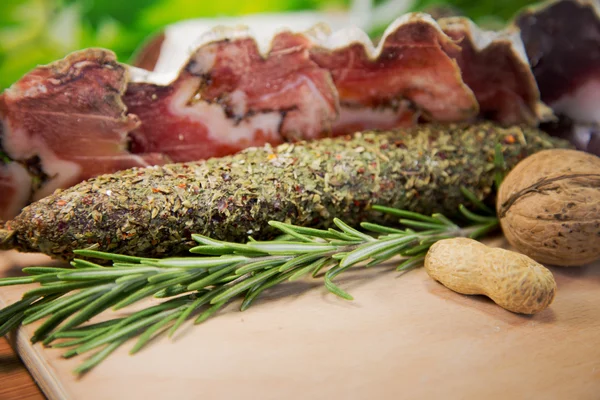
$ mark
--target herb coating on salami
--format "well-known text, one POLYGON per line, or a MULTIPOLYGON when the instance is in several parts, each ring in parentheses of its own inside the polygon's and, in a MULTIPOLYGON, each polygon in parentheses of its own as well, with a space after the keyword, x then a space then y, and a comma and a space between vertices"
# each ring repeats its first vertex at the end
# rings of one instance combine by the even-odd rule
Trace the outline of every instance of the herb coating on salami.
POLYGON ((0 232, 0 248, 42 252, 57 258, 70 259, 74 249, 96 246, 99 250, 149 257, 164 257, 183 253, 195 244, 190 237, 193 232, 228 241, 271 238, 275 232, 267 223, 271 220, 320 228, 330 227, 335 216, 354 226, 365 220, 377 223, 390 222, 391 217, 370 210, 371 205, 376 204, 428 214, 438 212, 453 216, 457 214, 458 206, 466 201, 459 188, 463 186, 483 201, 493 195, 495 144, 501 144, 506 169, 510 169, 524 157, 544 149, 569 146, 563 141, 554 139, 535 129, 520 127, 502 128, 492 124, 442 126, 424 125, 396 132, 364 132, 350 136, 269 147, 251 148, 232 156, 210 159, 202 162, 130 169, 88 180, 66 190, 57 192, 27 207, 0 232))

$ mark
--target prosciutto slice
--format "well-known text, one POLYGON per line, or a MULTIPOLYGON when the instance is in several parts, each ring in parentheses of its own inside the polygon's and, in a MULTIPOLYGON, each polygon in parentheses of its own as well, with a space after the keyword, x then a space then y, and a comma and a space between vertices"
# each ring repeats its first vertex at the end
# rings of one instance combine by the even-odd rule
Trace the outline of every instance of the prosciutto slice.
MULTIPOLYGON (((478 106, 472 92, 462 81, 458 66, 445 52, 445 48, 457 47, 439 28, 433 19, 420 13, 399 19, 389 27, 377 48, 362 30, 346 29, 330 35, 317 28, 305 34, 282 31, 274 36, 268 49, 262 53, 257 42, 247 30, 219 28, 205 35, 187 63, 176 78, 167 84, 131 83, 124 98, 130 113, 138 115, 143 122, 131 135, 133 152, 161 152, 176 161, 185 161, 229 154, 250 146, 289 140, 312 139, 331 134, 340 135, 363 129, 386 129, 413 124, 419 115, 432 121, 451 122, 470 120, 477 115, 478 106)), ((140 77, 142 81, 153 80, 152 74, 140 77)))
POLYGON ((274 37, 267 54, 261 54, 256 41, 240 30, 231 32, 223 28, 207 37, 205 45, 200 45, 176 79, 166 86, 147 83, 131 83, 124 98, 130 112, 138 116, 143 122, 132 134, 134 152, 161 152, 175 161, 189 161, 230 154, 248 147, 268 143, 275 144, 285 140, 312 139, 330 131, 338 113, 338 98, 329 73, 310 59, 310 42, 305 35, 283 32, 274 37), (231 41, 233 35, 238 37, 231 41))
POLYGON ((506 125, 524 123, 533 125, 552 118, 552 111, 540 101, 540 94, 534 77, 531 73, 529 62, 519 35, 519 31, 511 28, 499 32, 482 30, 466 17, 448 17, 438 21, 444 32, 459 44, 459 48, 448 48, 447 52, 458 62, 465 83, 473 90, 480 108, 480 114, 487 119, 494 120, 506 125))
POLYGON ((515 23, 521 29, 521 34, 543 101, 547 103, 563 121, 545 126, 549 131, 570 139, 578 148, 600 155, 600 55, 600 4, 595 0, 562 0, 525 11, 518 16, 515 23))
MULTIPOLYGON (((80 51, 52 64, 34 69, 0 96, 0 187, 1 191, 0 219, 8 219, 29 202, 93 176, 128 168, 197 160, 230 154, 248 147, 351 133, 357 130, 395 128, 423 121, 442 122, 470 121, 483 116, 505 123, 537 123, 539 102, 526 61, 513 42, 498 45, 496 38, 480 44, 465 24, 447 25, 448 34, 430 17, 424 14, 408 14, 392 23, 376 46, 360 29, 343 29, 332 34, 322 26, 303 32, 282 30, 265 40, 258 40, 249 29, 218 27, 202 35, 191 53, 175 58, 187 60, 175 71, 151 71, 118 63, 112 51, 96 49, 80 51)), ((148 64, 167 65, 160 54, 148 64)), ((163 37, 161 48, 170 41, 163 37)))
POLYGON ((336 133, 342 134, 362 129, 387 129, 414 123, 420 115, 424 120, 445 122, 468 121, 478 114, 478 105, 473 93, 462 79, 459 66, 447 53, 458 54, 460 49, 440 28, 431 17, 423 14, 409 14, 389 26, 376 47, 362 30, 356 29, 341 30, 321 41, 317 39, 310 56, 318 65, 331 73, 337 90, 342 108, 340 117, 333 128, 336 133))
POLYGON ((127 134, 141 123, 135 115, 126 114, 126 108, 121 98, 127 84, 127 69, 117 62, 112 52, 100 50, 87 50, 72 54, 56 63, 34 69, 0 96, 0 114, 2 118, 1 147, 11 161, 4 160, 0 164, 0 187, 2 191, 2 206, 0 210, 0 219, 8 219, 28 201, 34 201, 52 193, 55 189, 68 187, 83 180, 101 173, 137 166, 146 166, 167 160, 162 154, 133 155, 127 151, 127 134), (30 175, 28 180, 25 171, 30 175))

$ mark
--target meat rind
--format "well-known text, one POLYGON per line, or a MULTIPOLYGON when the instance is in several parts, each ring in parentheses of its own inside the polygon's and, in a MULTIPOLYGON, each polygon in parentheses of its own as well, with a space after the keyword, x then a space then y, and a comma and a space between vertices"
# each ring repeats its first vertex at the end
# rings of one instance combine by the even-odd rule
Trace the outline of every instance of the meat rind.
POLYGON ((179 21, 166 26, 139 46, 132 58, 132 66, 161 73, 173 73, 181 69, 187 62, 190 54, 206 39, 205 35, 216 27, 233 27, 239 30, 248 32, 265 51, 261 51, 266 55, 271 40, 275 34, 282 30, 298 33, 304 32, 323 21, 336 30, 358 22, 364 19, 364 10, 356 10, 350 13, 334 11, 328 12, 296 11, 292 12, 247 14, 242 16, 221 16, 217 18, 195 18, 179 21))

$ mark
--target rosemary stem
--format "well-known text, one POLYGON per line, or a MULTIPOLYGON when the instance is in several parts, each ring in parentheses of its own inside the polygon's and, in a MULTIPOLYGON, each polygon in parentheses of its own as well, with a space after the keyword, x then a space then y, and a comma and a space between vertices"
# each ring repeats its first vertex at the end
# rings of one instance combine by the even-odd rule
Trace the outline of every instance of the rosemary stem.
MULTIPOLYGON (((481 215, 461 205, 458 210, 469 223, 463 227, 441 214, 427 215, 375 206, 374 210, 399 218, 400 226, 393 227, 367 222, 361 224, 362 232, 339 220, 334 221, 337 228, 321 229, 296 226, 275 221, 270 225, 283 233, 272 241, 256 241, 251 239, 246 243, 220 241, 199 235, 191 236, 199 245, 190 249, 190 256, 159 259, 104 253, 93 250, 75 251, 78 256, 110 260, 113 266, 103 266, 80 259, 75 260, 72 268, 31 267, 23 270, 27 277, 0 280, 0 286, 38 282, 41 286, 26 293, 22 300, 0 311, 0 336, 19 326, 44 318, 44 322, 35 333, 34 340, 43 340, 46 345, 69 348, 63 357, 70 357, 96 350, 75 372, 82 373, 92 368, 130 338, 139 338, 131 353, 137 352, 154 337, 165 332, 170 336, 186 321, 198 313, 194 323, 200 323, 213 316, 230 301, 243 297, 240 309, 245 310, 266 290, 278 284, 305 276, 322 279, 326 289, 343 299, 352 300, 352 296, 334 283, 334 279, 352 267, 377 265, 393 259, 400 259, 399 271, 406 271, 422 265, 428 250, 436 242, 447 238, 460 237, 481 238, 500 225, 492 210, 475 203, 481 215), (85 325, 90 319, 109 310, 116 310, 150 298, 158 302, 124 316, 116 317, 99 324, 85 325)), ((465 197, 475 199, 470 193, 465 197)))

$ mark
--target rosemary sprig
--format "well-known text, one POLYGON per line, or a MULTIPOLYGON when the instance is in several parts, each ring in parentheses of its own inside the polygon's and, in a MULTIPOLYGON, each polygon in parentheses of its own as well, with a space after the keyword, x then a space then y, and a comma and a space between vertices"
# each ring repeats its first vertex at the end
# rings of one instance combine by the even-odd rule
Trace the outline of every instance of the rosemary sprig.
MULTIPOLYGON (((191 257, 155 259, 106 253, 88 249, 76 251, 78 258, 71 262, 72 268, 25 267, 26 277, 0 279, 0 286, 18 284, 39 283, 40 287, 26 292, 20 301, 0 311, 0 336, 21 325, 44 319, 44 323, 36 330, 32 339, 57 348, 69 348, 64 357, 93 353, 75 372, 82 373, 91 369, 129 339, 139 338, 130 353, 138 352, 155 336, 165 332, 171 337, 185 321, 195 316, 195 324, 203 322, 234 299, 243 298, 240 308, 245 311, 266 289, 283 282, 298 279, 310 274, 316 278, 322 270, 324 285, 331 293, 352 301, 352 296, 334 283, 335 277, 362 262, 368 267, 385 262, 395 257, 401 260, 397 270, 405 271, 421 265, 430 246, 438 240, 453 237, 480 238, 498 226, 498 220, 491 210, 480 202, 473 201, 481 213, 476 213, 461 205, 460 210, 466 222, 464 227, 440 214, 426 215, 374 205, 374 210, 396 216, 402 228, 364 222, 359 231, 338 219, 333 220, 337 228, 324 230, 297 226, 275 221, 269 223, 281 232, 281 237, 271 241, 256 241, 251 239, 245 244, 215 240, 201 235, 192 235, 198 245, 190 250, 191 257), (166 299, 160 304, 142 309, 124 318, 116 318, 97 324, 85 324, 92 318, 109 309, 116 310, 152 297, 166 299), (112 266, 101 265, 82 258, 109 260, 112 266)), ((465 193, 467 199, 476 200, 469 193, 465 193)))

